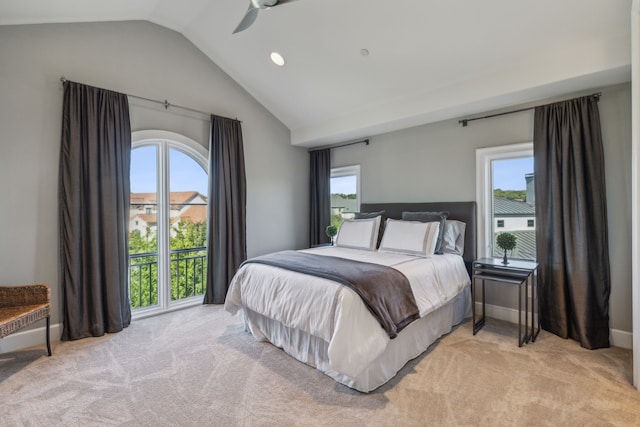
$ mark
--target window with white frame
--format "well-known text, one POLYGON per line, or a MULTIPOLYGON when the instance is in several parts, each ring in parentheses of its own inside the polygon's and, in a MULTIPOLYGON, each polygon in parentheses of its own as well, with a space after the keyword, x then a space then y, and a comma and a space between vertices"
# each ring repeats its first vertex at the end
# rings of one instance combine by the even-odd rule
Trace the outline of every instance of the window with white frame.
POLYGON ((535 260, 535 203, 533 161, 533 142, 476 149, 477 199, 478 209, 478 253, 480 257, 502 257, 503 251, 496 246, 495 241, 498 234, 505 232, 513 233, 516 238, 516 248, 508 255, 512 258, 517 259, 535 260))
POLYGON ((353 218, 354 213, 359 211, 360 203, 360 165, 354 165, 352 166, 341 167, 331 169, 330 189, 331 197, 331 224, 339 227, 343 219, 353 218))
POLYGON ((134 317, 138 318, 190 305, 201 304, 205 290, 208 175, 207 152, 203 146, 185 136, 165 131, 141 131, 133 133, 130 180, 131 184, 129 243, 129 292, 134 317))

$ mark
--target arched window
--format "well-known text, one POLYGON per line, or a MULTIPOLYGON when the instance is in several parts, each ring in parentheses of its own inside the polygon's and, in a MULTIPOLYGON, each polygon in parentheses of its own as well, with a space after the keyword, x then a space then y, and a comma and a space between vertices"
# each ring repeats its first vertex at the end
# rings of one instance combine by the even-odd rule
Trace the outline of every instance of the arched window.
POLYGON ((163 131, 142 131, 133 133, 130 180, 131 186, 129 236, 129 289, 134 319, 190 305, 200 304, 205 291, 206 263, 207 197, 208 178, 207 169, 207 153, 203 146, 181 135, 163 131))

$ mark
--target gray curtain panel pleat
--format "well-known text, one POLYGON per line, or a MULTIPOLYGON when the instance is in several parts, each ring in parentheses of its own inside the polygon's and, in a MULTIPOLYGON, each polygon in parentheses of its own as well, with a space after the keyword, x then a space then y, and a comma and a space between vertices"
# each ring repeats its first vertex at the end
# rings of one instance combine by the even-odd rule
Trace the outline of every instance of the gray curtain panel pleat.
POLYGON ((604 158, 598 106, 595 97, 583 97, 536 108, 534 122, 534 153, 537 257, 539 264, 539 287, 541 322, 544 329, 562 337, 576 340, 587 349, 609 347, 609 315, 610 275, 605 184, 604 158))
POLYGON ((310 246, 327 243, 329 244, 330 240, 325 231, 326 227, 330 225, 331 217, 330 211, 331 207, 330 184, 331 176, 330 149, 325 149, 321 150, 315 150, 310 152, 310 219, 309 240, 310 246))
POLYGON ((224 303, 230 281, 240 265, 247 258, 246 247, 246 182, 241 121, 215 116, 211 116, 211 137, 209 155, 209 183, 207 261, 207 282, 204 304, 220 304, 224 303))
POLYGON ((59 184, 60 272, 63 291, 63 340, 71 340, 117 332, 130 325, 131 311, 128 295, 128 236, 130 181, 131 131, 128 101, 126 95, 73 82, 65 81, 64 88, 59 184))

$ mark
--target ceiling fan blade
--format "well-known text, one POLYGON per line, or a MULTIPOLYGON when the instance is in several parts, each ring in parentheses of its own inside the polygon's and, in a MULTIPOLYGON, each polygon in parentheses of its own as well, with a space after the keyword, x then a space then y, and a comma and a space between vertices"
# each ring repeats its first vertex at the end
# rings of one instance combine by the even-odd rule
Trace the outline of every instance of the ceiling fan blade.
POLYGON ((258 13, 260 9, 269 9, 269 8, 292 2, 298 0, 250 0, 249 7, 244 17, 240 23, 233 32, 233 34, 240 32, 250 27, 255 21, 257 17, 258 13))
POLYGON ((246 29, 252 25, 256 19, 259 11, 259 9, 252 6, 254 4, 250 4, 249 8, 246 13, 242 20, 233 32, 233 34, 240 32, 246 29))

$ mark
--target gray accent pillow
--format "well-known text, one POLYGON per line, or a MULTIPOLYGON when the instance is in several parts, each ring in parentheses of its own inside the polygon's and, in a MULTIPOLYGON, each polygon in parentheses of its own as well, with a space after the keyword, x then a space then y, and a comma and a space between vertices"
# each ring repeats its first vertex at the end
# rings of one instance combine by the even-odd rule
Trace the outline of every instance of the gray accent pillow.
POLYGON ((466 223, 455 220, 445 220, 445 228, 443 237, 442 252, 447 253, 456 254, 462 256, 464 255, 464 246, 466 223))
POLYGON ((442 254, 442 245, 446 218, 448 217, 449 213, 448 211, 434 212, 406 212, 406 211, 402 213, 402 220, 409 221, 432 222, 440 222, 439 232, 434 253, 438 254, 442 254))
POLYGON ((386 210, 382 210, 377 212, 356 212, 354 215, 354 219, 370 219, 375 217, 380 216, 380 225, 376 247, 377 248, 379 247, 382 239, 386 222, 386 214, 385 216, 386 210))

